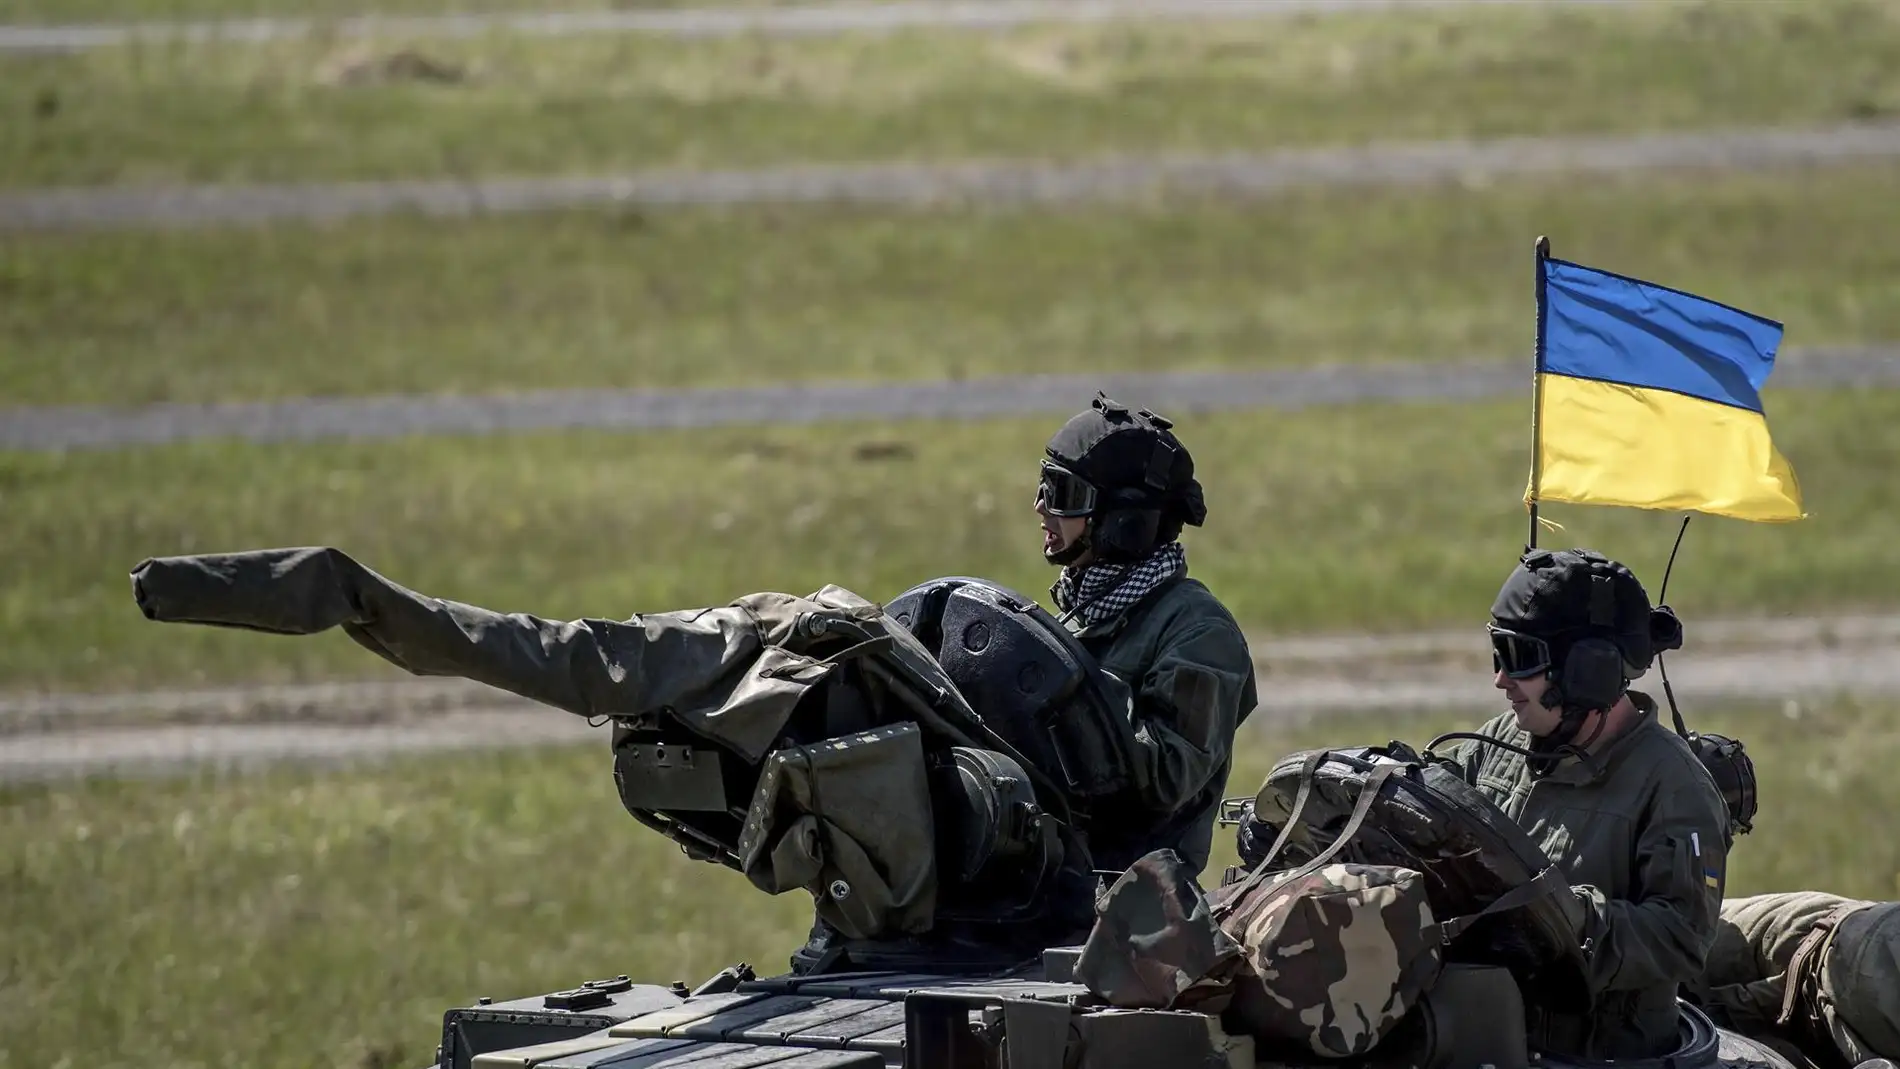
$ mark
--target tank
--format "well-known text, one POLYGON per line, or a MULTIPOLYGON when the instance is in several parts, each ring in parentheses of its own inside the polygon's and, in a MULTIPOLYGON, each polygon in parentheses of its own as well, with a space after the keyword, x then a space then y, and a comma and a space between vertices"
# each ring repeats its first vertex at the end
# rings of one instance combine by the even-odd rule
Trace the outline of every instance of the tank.
MULTIPOLYGON (((1192 1012, 1103 1007, 1071 974, 1081 946, 1058 946, 1017 967, 976 975, 895 970, 761 976, 741 962, 692 987, 635 982, 627 976, 581 982, 573 988, 510 1001, 455 1007, 444 1013, 437 1069, 736 1069, 756 1066, 795 1069, 1129 1069, 1159 1066, 1234 1069, 1251 1066, 1415 1067, 1419 1069, 1592 1069, 1653 1063, 1574 1061, 1533 1053, 1524 1039, 1519 991, 1510 971, 1498 966, 1450 964, 1407 1020, 1367 1057, 1347 1060, 1297 1059, 1261 1051, 1249 1036, 1228 1034, 1217 1015, 1192 1012)), ((1756 1040, 1714 1026, 1699 1009, 1681 1002, 1681 1047, 1665 1063, 1675 1069, 1792 1069, 1795 1064, 1756 1040)))
MULTIPOLYGON (((1235 1068, 1311 1064, 1229 1031, 1216 1013, 1107 1006, 1076 975, 1104 881, 1113 881, 1166 830, 1143 820, 1126 691, 1048 613, 1020 594, 969 576, 931 580, 882 605, 832 586, 804 598, 763 591, 727 605, 646 615, 635 622, 560 623, 424 597, 323 546, 144 560, 133 572, 133 597, 148 619, 307 635, 343 625, 351 638, 411 673, 471 677, 580 716, 604 718, 616 796, 633 821, 675 842, 689 859, 731 867, 762 895, 804 890, 813 900, 812 936, 767 976, 740 962, 690 986, 622 975, 537 994, 445 1009, 435 1065, 443 1069, 738 1069, 750 1066, 939 1069, 1117 1069, 1163 1065, 1235 1068)), ((1528 1050, 1521 1007, 1546 996, 1502 962, 1448 959, 1429 994, 1359 1065, 1454 1069, 1570 1069, 1573 1064, 1528 1050)), ((1673 1069, 1792 1065, 1685 1005, 1673 1069)), ((1416 856, 1450 825, 1455 806, 1436 820, 1387 823, 1392 847, 1416 856)), ((1377 755, 1361 748, 1342 761, 1300 761, 1348 786, 1377 755)), ((1344 792, 1315 791, 1315 812, 1345 803, 1344 792)), ((1510 883, 1510 865, 1485 870, 1510 883)))
MULTIPOLYGON (((826 920, 847 916, 822 882, 809 885, 817 908, 811 941, 788 951, 788 968, 763 974, 740 962, 692 985, 647 978, 578 979, 569 989, 446 1009, 435 1063, 438 1069, 897 1069, 1136 1069, 1142 1067, 1358 1066, 1427 1069, 1572 1069, 1611 1064, 1568 1061, 1530 1050, 1524 1026, 1522 970, 1483 961, 1449 961, 1420 1005, 1366 1057, 1346 1060, 1295 1057, 1228 1030, 1216 1013, 1109 1006, 1075 977, 1097 892, 1119 874, 1090 845, 1090 825, 1112 808, 1128 742, 1120 695, 1099 693, 1093 666, 1059 626, 1027 598, 982 580, 953 576, 917 586, 883 607, 907 648, 916 692, 928 698, 903 728, 946 743, 926 765, 940 893, 928 931, 849 937, 826 920)), ((623 803, 639 821, 677 841, 690 857, 738 866, 751 804, 774 793, 753 788, 758 762, 727 762, 723 774, 685 764, 694 740, 648 723, 617 729, 615 774, 623 803)), ((1793 1062, 1749 1037, 1719 1029, 1696 1006, 1682 1002, 1680 1048, 1657 1069, 1796 1069, 1793 1062)), ((1348 777, 1385 750, 1344 749, 1327 766, 1348 777)), ((830 723, 811 733, 830 747, 851 745, 830 723)))

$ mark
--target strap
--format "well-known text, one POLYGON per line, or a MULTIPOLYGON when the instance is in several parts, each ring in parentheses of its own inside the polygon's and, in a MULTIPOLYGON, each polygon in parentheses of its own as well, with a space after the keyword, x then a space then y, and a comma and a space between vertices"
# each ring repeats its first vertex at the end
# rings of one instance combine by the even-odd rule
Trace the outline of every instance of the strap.
MULTIPOLYGON (((1309 755, 1302 763, 1295 803, 1274 842, 1256 867, 1255 871, 1267 869, 1276 858, 1290 837, 1290 833, 1302 815, 1316 780, 1317 770, 1331 752, 1320 750, 1309 755)), ((1258 812, 1259 799, 1256 795, 1254 811, 1258 812)))
MULTIPOLYGON (((1329 846, 1309 861, 1280 879, 1281 884, 1290 884, 1316 871, 1331 861, 1357 833, 1378 797, 1386 780, 1399 770, 1417 766, 1404 763, 1382 763, 1376 767, 1362 787, 1349 820, 1329 846)), ((1211 911, 1217 924, 1231 914, 1246 891, 1268 874, 1264 860, 1253 874, 1211 911)), ((1309 756, 1307 764, 1317 769, 1317 761, 1309 756)), ((1314 755, 1323 760, 1326 752, 1314 755)), ((1294 823, 1289 816, 1288 829, 1294 823)), ((1308 784, 1302 783, 1303 792, 1308 784)), ((1281 844, 1276 840, 1275 849, 1281 844)), ((1287 834, 1283 828, 1282 838, 1287 834)))
POLYGON ((1544 895, 1570 890, 1570 886, 1564 873, 1554 864, 1547 867, 1531 880, 1503 894, 1478 912, 1460 916, 1439 924, 1442 941, 1448 944, 1463 934, 1473 925, 1485 917, 1525 905, 1544 895))
POLYGON ((886 632, 851 645, 823 659, 816 659, 779 647, 787 656, 801 659, 805 663, 786 663, 762 670, 759 674, 764 678, 788 678, 795 673, 811 668, 823 668, 881 651, 895 645, 895 638, 886 632))
MULTIPOLYGON (((1778 1027, 1786 1027, 1793 1021, 1802 1001, 1801 995, 1808 986, 1802 982, 1818 964, 1841 920, 1865 906, 1864 902, 1855 901, 1845 903, 1823 916, 1800 942, 1784 974, 1784 997, 1780 1013, 1775 1022, 1778 1027)), ((1817 1002, 1820 998, 1819 985, 1815 984, 1811 993, 1817 1002)), ((1818 1005, 1810 1008, 1809 1017, 1818 1016, 1818 1005)))
MULTIPOLYGON (((1261 860, 1214 908, 1216 921, 1231 911, 1233 902, 1248 890, 1262 881, 1271 870, 1271 865, 1290 837, 1291 831, 1301 816, 1311 793, 1318 769, 1331 752, 1319 749, 1310 754, 1302 763, 1294 805, 1275 840, 1261 860)), ((1258 812, 1259 798, 1257 794, 1254 811, 1258 812)))

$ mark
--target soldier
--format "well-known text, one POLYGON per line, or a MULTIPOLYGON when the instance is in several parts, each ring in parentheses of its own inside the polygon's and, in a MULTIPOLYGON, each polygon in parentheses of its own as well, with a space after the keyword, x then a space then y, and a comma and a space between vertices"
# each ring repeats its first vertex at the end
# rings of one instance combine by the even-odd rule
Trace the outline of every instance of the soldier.
POLYGON ((1791 1045, 1813 1063, 1833 1069, 1856 1066, 1871 1059, 1900 1059, 1900 902, 1873 902, 1814 891, 1760 894, 1723 902, 1714 946, 1703 975, 1690 985, 1688 995, 1707 1010, 1716 1023, 1784 1047, 1791 1045))
POLYGON ((1459 741, 1447 753, 1464 767, 1465 778, 1529 832, 1568 877, 1572 893, 1558 896, 1579 934, 1593 1005, 1570 1012, 1533 1008, 1527 1024, 1534 1049, 1586 1058, 1658 1057, 1679 1046, 1677 990, 1701 973, 1713 942, 1725 874, 1730 815, 1714 780, 1682 737, 1658 722, 1655 701, 1628 686, 1650 666, 1655 652, 1680 647, 1681 627, 1667 609, 1653 611, 1645 590, 1628 568, 1590 550, 1528 551, 1502 586, 1491 611, 1496 684, 1512 707, 1479 728, 1483 740, 1459 741))
POLYGON ((1174 849, 1191 877, 1205 868, 1236 731, 1257 702, 1252 657, 1236 620, 1204 584, 1188 577, 1184 549, 1177 539, 1184 525, 1201 526, 1207 513, 1191 456, 1171 431, 1172 422, 1145 410, 1133 411, 1098 393, 1090 408, 1070 419, 1047 443, 1035 505, 1043 529, 1043 557, 1062 571, 1049 591, 1063 622, 1105 671, 1128 685, 1137 741, 1139 799, 1118 821, 1098 820, 1089 831, 1097 867, 1119 871, 1153 849, 1174 849))

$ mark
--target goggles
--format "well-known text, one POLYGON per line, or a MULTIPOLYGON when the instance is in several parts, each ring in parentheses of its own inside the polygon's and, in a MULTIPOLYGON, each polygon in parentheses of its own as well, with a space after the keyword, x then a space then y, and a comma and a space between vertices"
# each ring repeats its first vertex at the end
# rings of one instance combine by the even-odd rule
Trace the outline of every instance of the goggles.
POLYGON ((1552 663, 1550 647, 1543 639, 1487 624, 1486 629, 1490 636, 1493 650, 1494 670, 1503 672, 1508 678, 1519 679, 1534 677, 1550 670, 1552 663))
POLYGON ((1097 499, 1096 488, 1071 471, 1045 460, 1041 466, 1037 500, 1046 512, 1056 517, 1076 517, 1089 515, 1095 511, 1097 499))

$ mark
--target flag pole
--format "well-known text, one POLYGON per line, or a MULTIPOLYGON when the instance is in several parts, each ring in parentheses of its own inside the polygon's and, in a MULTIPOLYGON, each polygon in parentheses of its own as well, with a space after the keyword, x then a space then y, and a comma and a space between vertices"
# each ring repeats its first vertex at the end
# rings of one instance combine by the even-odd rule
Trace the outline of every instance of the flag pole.
POLYGON ((1539 235, 1535 242, 1537 275, 1535 289, 1537 310, 1535 330, 1533 381, 1532 442, 1528 535, 1526 551, 1536 548, 1539 524, 1538 507, 1538 495, 1541 473, 1541 425, 1545 322, 1546 314, 1544 264, 1551 252, 1548 236, 1539 235))

